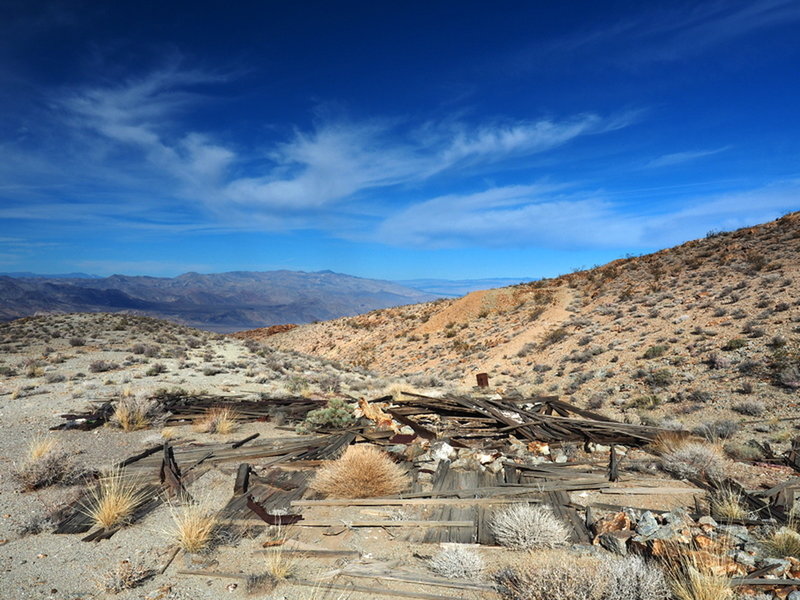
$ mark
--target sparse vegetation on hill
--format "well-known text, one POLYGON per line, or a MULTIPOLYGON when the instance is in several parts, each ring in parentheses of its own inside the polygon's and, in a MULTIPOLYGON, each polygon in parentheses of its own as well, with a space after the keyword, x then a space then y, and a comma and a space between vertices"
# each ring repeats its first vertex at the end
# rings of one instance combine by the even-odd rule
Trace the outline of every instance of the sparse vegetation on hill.
MULTIPOLYGON (((800 297, 800 213, 791 213, 771 223, 713 235, 649 255, 621 259, 608 264, 558 277, 494 290, 470 293, 466 297, 375 311, 360 316, 303 326, 261 338, 257 330, 243 334, 275 348, 294 350, 365 367, 386 374, 423 374, 446 385, 474 386, 476 373, 488 372, 492 388, 567 396, 579 405, 604 403, 608 415, 650 423, 676 422, 689 429, 703 426, 702 417, 734 426, 745 418, 790 416, 786 399, 800 388, 800 297), (742 395, 758 394, 754 404, 743 403, 742 395)), ((764 438, 777 443, 788 433, 780 422, 764 438)), ((705 428, 709 436, 726 437, 726 430, 705 428)))

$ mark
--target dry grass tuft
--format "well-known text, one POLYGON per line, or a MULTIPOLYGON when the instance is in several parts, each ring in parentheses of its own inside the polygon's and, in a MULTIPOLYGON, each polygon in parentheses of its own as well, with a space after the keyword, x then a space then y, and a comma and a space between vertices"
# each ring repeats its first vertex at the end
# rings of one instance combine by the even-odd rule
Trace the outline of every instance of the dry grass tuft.
POLYGON ((742 501, 742 497, 740 493, 729 488, 725 488, 714 494, 711 499, 711 511, 714 518, 720 521, 744 519, 749 518, 750 514, 742 501))
POLYGON ((208 548, 211 544, 219 525, 219 520, 215 512, 210 507, 200 504, 194 504, 172 511, 173 524, 167 533, 184 551, 194 553, 200 552, 208 548))
POLYGON ((411 481, 404 469, 393 462, 388 455, 374 446, 366 445, 349 446, 344 454, 337 460, 329 462, 320 468, 310 485, 312 489, 329 497, 344 498, 362 498, 386 496, 396 494, 406 489, 411 481))
POLYGON ((789 557, 800 558, 800 534, 791 528, 785 527, 781 527, 773 532, 764 542, 771 555, 778 558, 784 558, 789 557))
POLYGON ((58 446, 58 440, 49 436, 37 436, 29 442, 28 449, 28 460, 33 461, 37 461, 54 452, 58 446))
POLYGON ((491 530, 497 541, 501 545, 517 549, 552 548, 566 543, 569 538, 569 531, 565 524, 554 515, 549 507, 525 504, 515 504, 500 511, 493 517, 490 523, 491 530))
POLYGON ((153 571, 134 564, 127 560, 123 560, 115 567, 103 573, 97 581, 98 587, 104 591, 116 594, 128 589, 132 589, 140 585, 154 574, 153 571))
POLYGON ((58 449, 58 441, 51 437, 37 437, 29 442, 27 456, 22 463, 14 466, 13 477, 25 491, 31 491, 59 483, 68 483, 78 478, 81 470, 74 465, 69 454, 58 449))
POLYGON ((159 416, 160 410, 156 401, 148 398, 127 395, 118 400, 111 418, 111 423, 128 432, 140 430, 149 427, 154 420, 159 416))
POLYGON ((267 576, 276 582, 283 581, 293 576, 298 570, 305 558, 302 554, 290 552, 286 551, 285 543, 288 538, 288 536, 283 528, 279 526, 274 534, 273 540, 279 544, 269 548, 269 550, 266 554, 266 564, 267 576))
POLYGON ((99 479, 97 487, 92 490, 88 506, 84 507, 84 511, 92 520, 96 526, 108 528, 128 522, 137 508, 142 504, 146 496, 142 491, 137 481, 129 477, 120 469, 114 469, 99 479))
POLYGON ((673 452, 688 442, 688 440, 685 434, 675 431, 666 431, 658 434, 656 437, 647 447, 654 453, 659 456, 669 452, 673 452))
POLYGON ((233 409, 226 407, 217 407, 209 410, 206 415, 196 421, 193 425, 193 429, 197 432, 227 434, 234 432, 238 427, 237 419, 238 415, 233 409))
POLYGON ((666 557, 670 582, 675 600, 728 600, 734 597, 730 579, 723 574, 723 564, 724 556, 718 557, 720 561, 716 564, 708 563, 698 559, 698 555, 690 550, 676 545, 673 553, 666 557))

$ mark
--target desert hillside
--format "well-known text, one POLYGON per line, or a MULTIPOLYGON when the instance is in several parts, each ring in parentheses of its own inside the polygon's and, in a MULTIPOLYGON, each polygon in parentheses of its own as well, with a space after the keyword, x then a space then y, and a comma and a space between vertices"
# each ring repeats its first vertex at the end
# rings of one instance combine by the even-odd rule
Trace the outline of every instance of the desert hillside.
POLYGON ((473 385, 476 373, 488 372, 492 388, 567 396, 580 405, 604 406, 651 419, 673 418, 702 408, 720 418, 736 416, 729 409, 784 415, 800 383, 800 296, 797 285, 800 267, 800 213, 793 213, 766 224, 730 232, 713 232, 701 239, 649 255, 627 258, 588 270, 505 288, 475 292, 463 297, 376 311, 360 316, 307 325, 268 336, 257 330, 243 334, 272 346, 335 359, 388 374, 418 374, 431 385, 473 385))

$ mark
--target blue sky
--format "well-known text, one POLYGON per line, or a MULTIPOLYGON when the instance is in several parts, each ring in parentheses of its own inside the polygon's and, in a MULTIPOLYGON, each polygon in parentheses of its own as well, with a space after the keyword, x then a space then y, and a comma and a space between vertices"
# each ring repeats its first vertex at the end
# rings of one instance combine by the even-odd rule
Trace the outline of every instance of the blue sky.
POLYGON ((0 14, 0 271, 73 272, 173 275, 188 271, 324 269, 384 279, 548 276, 674 245, 709 232, 763 222, 800 207, 800 2, 783 0, 752 2, 322 2, 57 2, 4 0, 0 14))

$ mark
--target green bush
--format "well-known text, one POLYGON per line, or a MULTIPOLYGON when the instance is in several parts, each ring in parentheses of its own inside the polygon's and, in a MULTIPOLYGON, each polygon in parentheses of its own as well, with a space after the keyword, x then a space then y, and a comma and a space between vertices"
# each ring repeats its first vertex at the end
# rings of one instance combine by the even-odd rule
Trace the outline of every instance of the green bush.
POLYGON ((297 428, 298 432, 307 432, 319 429, 343 429, 353 424, 355 420, 352 407, 343 399, 330 399, 325 407, 307 412, 305 420, 297 428))
POLYGON ((668 349, 668 346, 664 345, 654 345, 647 349, 642 357, 646 359, 650 359, 657 358, 663 356, 668 349))

